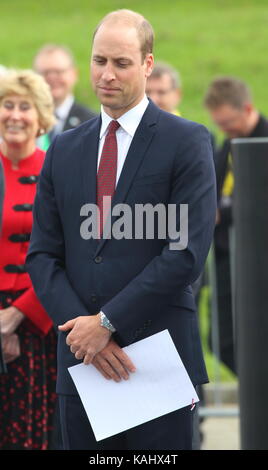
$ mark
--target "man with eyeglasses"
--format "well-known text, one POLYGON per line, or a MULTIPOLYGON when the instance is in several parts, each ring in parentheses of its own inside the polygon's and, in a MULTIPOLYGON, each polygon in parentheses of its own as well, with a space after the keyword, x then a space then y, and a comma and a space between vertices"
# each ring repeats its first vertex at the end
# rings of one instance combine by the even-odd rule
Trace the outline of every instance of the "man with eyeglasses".
POLYGON ((218 221, 215 231, 214 241, 215 247, 218 304, 219 320, 220 352, 220 359, 236 374, 236 367, 234 354, 232 310, 229 232, 232 225, 232 204, 234 188, 234 177, 232 168, 231 139, 241 137, 268 137, 268 121, 255 109, 249 87, 242 81, 233 77, 226 76, 217 78, 212 81, 205 96, 204 103, 213 121, 226 137, 221 147, 216 151, 215 158, 218 193, 218 221))
POLYGON ((180 78, 178 72, 174 68, 167 64, 158 61, 155 65, 151 75, 147 80, 146 91, 147 96, 152 99, 153 102, 163 110, 169 112, 178 116, 180 116, 180 112, 177 108, 180 103, 182 95, 180 78))
POLYGON ((40 49, 34 59, 33 67, 35 71, 41 74, 49 84, 55 105, 55 114, 57 118, 57 123, 49 134, 40 138, 39 144, 45 151, 55 136, 64 131, 76 127, 85 121, 97 115, 93 111, 76 102, 73 94, 73 90, 78 78, 78 74, 72 53, 67 47, 53 44, 47 44, 40 49))

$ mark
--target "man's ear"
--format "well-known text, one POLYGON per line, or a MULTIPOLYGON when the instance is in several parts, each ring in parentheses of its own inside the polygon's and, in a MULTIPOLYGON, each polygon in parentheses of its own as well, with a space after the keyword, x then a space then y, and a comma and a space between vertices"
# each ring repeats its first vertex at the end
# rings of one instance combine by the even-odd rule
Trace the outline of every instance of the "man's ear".
POLYGON ((177 105, 179 105, 182 99, 182 90, 178 88, 175 90, 174 90, 176 94, 177 102, 176 106, 177 105))
POLYGON ((146 54, 145 61, 146 66, 145 71, 145 77, 147 78, 151 75, 154 65, 154 58, 153 54, 150 53, 146 54))
POLYGON ((247 103, 244 105, 244 109, 248 116, 249 115, 250 115, 254 109, 254 107, 252 103, 247 103))
POLYGON ((72 80, 74 86, 75 84, 78 80, 78 69, 75 67, 73 67, 71 71, 72 75, 72 80))

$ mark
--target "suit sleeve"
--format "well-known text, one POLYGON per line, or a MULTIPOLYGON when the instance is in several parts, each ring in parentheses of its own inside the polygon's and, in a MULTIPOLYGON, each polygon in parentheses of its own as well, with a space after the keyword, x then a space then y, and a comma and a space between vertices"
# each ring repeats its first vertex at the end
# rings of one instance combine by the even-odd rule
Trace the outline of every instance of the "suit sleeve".
POLYGON ((198 125, 185 138, 177 153, 173 171, 173 180, 169 203, 177 206, 177 230, 179 230, 180 212, 180 204, 188 204, 188 244, 184 250, 170 250, 171 239, 167 238, 161 255, 156 257, 146 266, 142 272, 111 300, 103 306, 102 310, 115 328, 118 334, 126 344, 132 341, 133 335, 133 329, 150 319, 154 318, 154 312, 161 310, 164 314, 166 306, 175 293, 193 283, 202 272, 212 239, 214 230, 216 209, 216 193, 215 174, 210 135, 203 126, 198 125))
POLYGON ((79 315, 88 315, 88 311, 73 289, 67 277, 65 270, 65 257, 64 236, 61 223, 60 216, 55 198, 52 180, 53 153, 57 141, 57 136, 52 145, 49 149, 47 153, 38 184, 33 213, 34 222, 31 237, 30 246, 26 261, 26 266, 31 278, 36 293, 43 306, 53 320, 56 325, 61 324, 79 315))

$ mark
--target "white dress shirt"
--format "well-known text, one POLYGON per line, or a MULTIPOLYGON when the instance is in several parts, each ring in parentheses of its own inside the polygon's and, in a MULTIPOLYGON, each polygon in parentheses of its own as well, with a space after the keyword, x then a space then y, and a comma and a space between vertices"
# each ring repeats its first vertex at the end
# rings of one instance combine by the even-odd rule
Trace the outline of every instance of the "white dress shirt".
MULTIPOLYGON (((134 107, 117 119, 117 120, 120 125, 116 133, 118 155, 117 162, 117 169, 116 184, 117 184, 130 146, 133 138, 138 126, 149 103, 148 98, 144 95, 143 99, 134 107)), ((104 111, 103 107, 101 107, 101 113, 102 123, 100 131, 100 139, 98 153, 98 168, 100 161, 101 155, 104 143, 108 130, 108 126, 113 119, 104 111)), ((101 321, 109 325, 110 331, 114 332, 116 331, 103 312, 101 310, 101 321)))
MULTIPOLYGON (((119 118, 117 120, 120 125, 116 133, 117 145, 118 153, 117 164, 117 168, 116 185, 118 181, 130 146, 133 138, 138 126, 149 103, 148 99, 145 94, 143 98, 139 103, 124 114, 119 118)), ((101 113, 102 123, 100 131, 100 137, 98 155, 98 168, 100 161, 101 155, 105 139, 108 131, 108 127, 110 123, 113 119, 104 111, 103 107, 101 107, 101 113)))
POLYGON ((71 108, 74 102, 74 96, 72 95, 68 95, 62 103, 56 108, 55 109, 55 115, 57 119, 57 121, 53 129, 53 134, 55 131, 55 135, 56 135, 62 132, 63 128, 64 128, 65 122, 69 114, 71 108))

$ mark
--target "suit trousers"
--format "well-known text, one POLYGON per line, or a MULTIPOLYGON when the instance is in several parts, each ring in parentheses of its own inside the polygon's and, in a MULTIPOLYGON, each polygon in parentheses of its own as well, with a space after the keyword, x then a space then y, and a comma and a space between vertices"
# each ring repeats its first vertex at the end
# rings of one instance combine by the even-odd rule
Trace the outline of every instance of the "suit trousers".
POLYGON ((191 411, 189 406, 163 416, 106 439, 97 442, 79 396, 71 395, 59 395, 60 413, 64 450, 167 450, 192 450, 193 411, 191 411))

